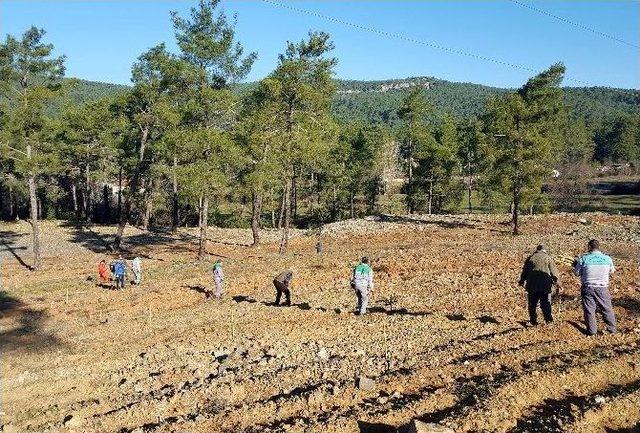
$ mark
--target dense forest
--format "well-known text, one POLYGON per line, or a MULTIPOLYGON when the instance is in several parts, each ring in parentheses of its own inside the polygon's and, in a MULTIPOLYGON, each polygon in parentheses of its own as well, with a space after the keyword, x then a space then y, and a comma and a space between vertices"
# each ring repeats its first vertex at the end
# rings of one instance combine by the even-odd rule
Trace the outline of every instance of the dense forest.
MULTIPOLYGON (((332 110, 338 120, 346 123, 356 121, 371 123, 381 123, 396 127, 399 123, 397 109, 410 89, 416 86, 423 87, 434 108, 433 115, 441 117, 445 112, 460 117, 469 117, 478 116, 491 98, 506 93, 509 89, 490 87, 477 84, 451 82, 431 77, 412 77, 404 79, 383 80, 377 81, 335 80, 337 91, 333 99, 332 110)), ((610 117, 620 114, 631 114, 640 112, 640 90, 630 89, 614 89, 603 87, 564 87, 564 98, 567 108, 573 118, 582 118, 589 124, 597 123, 599 119, 610 117)), ((80 104, 98 100, 128 90, 129 86, 82 80, 70 80, 69 91, 60 95, 51 102, 54 114, 66 104, 80 104)), ((232 86, 238 93, 242 94, 255 87, 258 83, 247 83, 232 86)))
POLYGON ((257 83, 242 84, 258 54, 245 52, 235 33, 234 22, 217 10, 218 0, 200 1, 187 17, 171 14, 178 51, 170 53, 163 42, 140 55, 132 67, 132 87, 65 79, 64 57, 53 57, 53 46, 45 41, 45 30, 32 27, 19 36, 8 35, 0 47, 0 164, 3 174, 0 186, 0 209, 3 219, 29 218, 33 231, 34 269, 40 266, 38 221, 43 218, 71 219, 80 224, 111 223, 119 225, 113 251, 118 250, 125 227, 132 223, 146 230, 158 228, 175 232, 183 225, 199 226, 199 257, 206 253, 208 224, 251 227, 256 245, 262 229, 269 227, 282 229, 281 253, 287 251, 290 226, 315 226, 325 222, 384 211, 440 213, 458 211, 463 200, 469 213, 474 211, 473 196, 489 211, 510 212, 514 235, 519 232, 519 213, 577 209, 587 174, 603 167, 637 173, 640 159, 640 93, 636 90, 561 87, 566 69, 562 63, 552 65, 516 89, 499 89, 426 77, 372 82, 335 80, 334 46, 328 33, 311 31, 301 42, 285 42, 274 71, 257 83))

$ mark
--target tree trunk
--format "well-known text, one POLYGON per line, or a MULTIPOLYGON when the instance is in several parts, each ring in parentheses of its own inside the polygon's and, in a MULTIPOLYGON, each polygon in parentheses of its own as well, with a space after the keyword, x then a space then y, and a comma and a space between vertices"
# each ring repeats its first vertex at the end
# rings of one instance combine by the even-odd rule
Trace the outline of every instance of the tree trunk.
POLYGON ((518 219, 519 213, 519 209, 520 195, 518 190, 514 188, 513 192, 512 213, 513 231, 513 235, 518 235, 519 233, 518 219))
POLYGON ((90 174, 90 170, 88 162, 85 168, 85 191, 86 191, 84 199, 84 207, 85 219, 88 224, 91 220, 91 195, 90 174))
POLYGON ((129 188, 130 193, 125 198, 124 213, 121 212, 122 176, 122 167, 120 167, 120 172, 119 181, 120 185, 119 200, 119 224, 112 248, 117 251, 120 250, 122 238, 126 226, 130 217, 132 206, 133 194, 135 194, 138 188, 141 166, 144 160, 144 154, 150 127, 146 126, 142 129, 142 133, 139 152, 139 160, 134 170, 133 176, 129 188))
POLYGON ((251 226, 253 238, 253 245, 256 246, 260 244, 260 235, 259 231, 260 227, 261 212, 262 204, 262 197, 255 191, 253 191, 252 204, 252 221, 251 226))
POLYGON ((205 196, 200 199, 201 206, 200 207, 200 233, 198 255, 198 259, 202 259, 206 256, 207 240, 208 216, 208 211, 209 201, 208 197, 205 196))
POLYGON ((291 190, 292 196, 291 202, 292 208, 292 212, 294 220, 294 222, 297 218, 297 178, 294 173, 294 176, 292 180, 292 186, 291 190))
POLYGON ((270 188, 269 195, 269 201, 271 212, 271 226, 272 228, 276 228, 276 223, 275 210, 273 194, 273 188, 270 188))
POLYGON ((75 214, 76 218, 80 217, 79 216, 78 200, 77 195, 77 189, 76 185, 74 181, 72 181, 71 188, 72 197, 74 214, 75 214))
POLYGON ((353 219, 355 218, 355 211, 354 194, 352 190, 350 193, 350 218, 353 219))
POLYGON ((288 180, 285 185, 285 189, 283 191, 281 204, 279 216, 278 221, 278 229, 282 229, 283 227, 284 220, 285 216, 285 211, 288 199, 287 200, 288 188, 288 180))
MULTIPOLYGON (((40 244, 40 230, 38 218, 38 202, 36 190, 36 182, 34 174, 30 174, 28 181, 30 204, 30 216, 32 228, 32 233, 33 267, 34 270, 40 270, 42 262, 40 244)), ((26 148, 27 159, 31 160, 31 146, 29 143, 26 148)))
POLYGON ((337 206, 337 193, 335 185, 333 187, 333 191, 332 210, 332 219, 334 222, 337 221, 338 217, 337 206))
POLYGON ((429 180, 429 184, 428 203, 428 214, 431 215, 432 215, 432 211, 433 193, 433 178, 430 178, 429 180))
POLYGON ((105 184, 103 187, 103 213, 102 217, 103 219, 103 223, 110 223, 111 218, 110 201, 110 192, 109 187, 105 184))
POLYGON ((407 199, 408 205, 408 211, 410 215, 414 212, 413 195, 413 147, 412 149, 413 144, 411 138, 409 141, 408 172, 408 201, 407 199))
POLYGON ((153 199, 153 195, 152 191, 150 191, 146 194, 145 201, 145 214, 144 212, 142 227, 143 231, 148 231, 150 219, 152 213, 153 199))
POLYGON ((124 231, 128 221, 131 210, 131 200, 129 196, 125 197, 124 209, 121 209, 117 232, 114 240, 112 249, 118 252, 121 248, 121 244, 124 231))
POLYGON ((468 183, 467 187, 468 199, 468 213, 471 214, 472 212, 472 205, 471 201, 472 189, 472 180, 470 155, 468 151, 467 153, 467 159, 468 159, 467 163, 468 183))
POLYGON ((123 181, 122 183, 123 168, 121 167, 120 166, 118 182, 119 187, 118 192, 118 221, 120 222, 122 218, 122 187, 123 181))
POLYGON ((179 210, 178 193, 177 170, 177 158, 178 157, 174 156, 173 161, 173 174, 172 172, 173 180, 173 185, 172 208, 172 224, 171 231, 173 234, 177 233, 179 222, 179 210))
POLYGON ((13 189, 11 185, 11 184, 8 185, 9 191, 9 218, 10 220, 14 219, 17 220, 18 216, 16 210, 15 199, 13 193, 13 189))
POLYGON ((284 219, 283 229, 281 241, 279 251, 280 254, 285 254, 287 250, 288 246, 289 232, 290 219, 291 215, 291 204, 290 200, 291 190, 291 181, 287 179, 284 189, 283 197, 284 219))
MULTIPOLYGON (((32 229, 33 253, 33 269, 38 271, 41 267, 40 231, 38 216, 38 206, 39 208, 36 192, 35 176, 31 175, 28 180, 30 200, 30 214, 32 229)), ((30 146, 28 146, 28 152, 30 155, 30 146)))

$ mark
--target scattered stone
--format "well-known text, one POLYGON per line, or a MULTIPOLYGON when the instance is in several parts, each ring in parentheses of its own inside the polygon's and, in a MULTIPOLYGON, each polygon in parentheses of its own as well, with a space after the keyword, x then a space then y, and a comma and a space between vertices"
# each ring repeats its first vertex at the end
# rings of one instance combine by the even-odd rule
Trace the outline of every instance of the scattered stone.
POLYGON ((278 353, 277 352, 274 348, 270 348, 266 353, 266 356, 274 358, 277 357, 278 353))
POLYGON ((388 399, 388 397, 384 396, 380 396, 379 398, 378 396, 377 403, 379 404, 383 404, 387 403, 388 399))
POLYGON ((321 360, 328 360, 330 356, 329 353, 326 348, 322 347, 317 353, 317 357, 321 360))
POLYGON ((421 421, 417 420, 412 420, 405 428, 405 429, 400 431, 403 433, 455 433, 452 429, 438 424, 429 423, 425 423, 421 421))
POLYGON ((603 405, 606 401, 606 399, 602 396, 596 396, 595 399, 595 403, 599 405, 603 405))
POLYGON ((357 380, 357 387, 362 390, 367 391, 368 391, 372 390, 375 386, 375 381, 372 379, 365 376, 360 376, 357 380))
POLYGON ((227 351, 223 349, 219 349, 215 351, 214 350, 213 356, 216 358, 221 358, 227 355, 228 355, 228 351, 227 351))

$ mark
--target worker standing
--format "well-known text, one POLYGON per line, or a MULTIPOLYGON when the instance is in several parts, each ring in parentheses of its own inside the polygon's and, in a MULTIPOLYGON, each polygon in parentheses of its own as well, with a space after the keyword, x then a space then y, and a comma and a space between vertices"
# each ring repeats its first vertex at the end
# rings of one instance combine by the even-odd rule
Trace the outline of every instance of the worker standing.
POLYGON ((538 324, 537 317, 537 306, 540 305, 546 324, 553 323, 551 300, 552 285, 556 284, 556 293, 560 292, 559 274, 556 266, 553 260, 548 254, 543 245, 538 245, 535 252, 526 259, 520 276, 519 285, 524 286, 527 293, 529 318, 531 324, 535 326, 538 324))
POLYGON ((124 260, 122 256, 119 256, 118 260, 113 263, 113 271, 116 284, 116 289, 122 289, 124 288, 126 272, 126 265, 124 260))
POLYGON ((218 299, 220 299, 223 293, 223 289, 224 275, 222 266, 222 262, 219 258, 214 264, 212 269, 214 284, 215 285, 214 296, 218 299))
POLYGON ((141 258, 137 256, 133 259, 132 264, 132 270, 134 278, 134 284, 138 286, 141 282, 142 275, 142 269, 141 258))
POLYGON ((597 334, 596 311, 600 311, 608 331, 611 333, 616 333, 616 320, 613 309, 611 297, 608 287, 610 275, 616 270, 611 257, 601 252, 598 240, 592 239, 587 244, 588 252, 574 261, 574 274, 580 277, 581 281, 581 294, 584 317, 588 335, 593 335, 597 334))
POLYGON ((98 272, 100 281, 101 284, 105 284, 108 283, 109 279, 108 269, 106 263, 104 259, 99 262, 98 268, 98 272))
POLYGON ((291 284, 293 276, 293 272, 290 270, 285 270, 276 276, 273 281, 276 291, 276 295, 275 304, 276 306, 280 305, 280 301, 283 294, 285 295, 285 299, 284 306, 291 306, 291 284))
POLYGON ((363 257, 358 265, 354 268, 351 281, 351 286, 355 291, 357 299, 356 315, 362 315, 366 313, 369 297, 373 290, 373 272, 370 266, 368 257, 363 257))

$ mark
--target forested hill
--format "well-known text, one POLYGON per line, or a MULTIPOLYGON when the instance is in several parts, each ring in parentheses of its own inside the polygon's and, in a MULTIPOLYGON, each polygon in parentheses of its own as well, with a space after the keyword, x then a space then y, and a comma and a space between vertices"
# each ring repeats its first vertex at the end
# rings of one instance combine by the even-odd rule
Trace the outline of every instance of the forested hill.
MULTIPOLYGON (((436 116, 449 112, 459 116, 471 116, 479 114, 488 100, 492 97, 508 90, 501 88, 491 87, 470 83, 451 82, 430 77, 416 77, 412 78, 378 81, 364 81, 344 80, 338 81, 338 93, 334 106, 334 111, 340 120, 350 120, 377 121, 394 124, 398 121, 396 110, 408 90, 413 86, 420 85, 427 89, 426 93, 434 108, 434 112, 436 116)), ((615 89, 600 87, 588 87, 584 88, 566 87, 565 92, 565 101, 574 115, 584 118, 587 122, 620 113, 640 112, 640 90, 630 89, 615 89)))
POLYGON ((127 90, 130 86, 77 79, 66 79, 63 89, 51 104, 50 111, 56 113, 60 111, 66 104, 75 105, 79 105, 108 97, 127 90))
MULTIPOLYGON (((509 90, 469 83, 451 82, 430 77, 414 77, 414 78, 374 81, 338 80, 338 90, 334 105, 334 112, 341 121, 354 121, 379 122, 395 125, 398 119, 396 113, 397 108, 409 89, 414 86, 421 85, 427 89, 426 93, 434 108, 433 112, 435 116, 448 112, 464 117, 479 114, 487 100, 493 96, 509 90)), ((640 112, 640 90, 630 89, 613 89, 601 87, 575 88, 569 86, 565 91, 565 99, 573 114, 585 118, 588 122, 620 113, 640 112)), ((55 102, 53 108, 56 112, 66 101, 77 104, 98 99, 125 90, 128 86, 81 80, 76 80, 76 84, 70 87, 63 97, 55 102)), ((252 84, 243 84, 240 88, 246 88, 252 84)))

